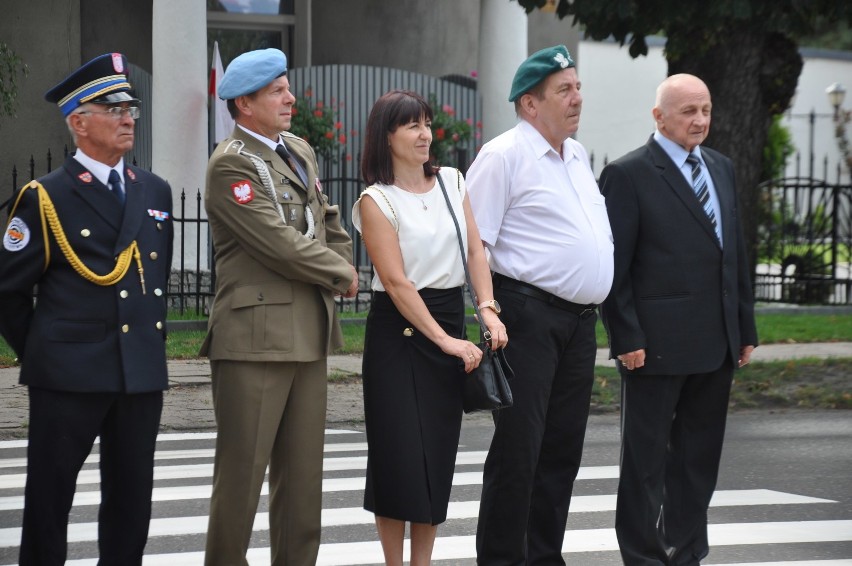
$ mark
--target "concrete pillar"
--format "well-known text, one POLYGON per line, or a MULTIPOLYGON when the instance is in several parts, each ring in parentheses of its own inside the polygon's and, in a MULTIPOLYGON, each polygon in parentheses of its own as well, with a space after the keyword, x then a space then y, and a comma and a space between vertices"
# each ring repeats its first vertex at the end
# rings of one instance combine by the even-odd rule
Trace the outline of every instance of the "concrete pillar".
MULTIPOLYGON (((206 10, 204 2, 177 2, 170 0, 153 0, 152 45, 152 171, 167 180, 172 187, 175 215, 193 219, 198 211, 196 192, 200 189, 203 193, 208 155, 208 73, 210 66, 206 52, 206 10), (182 189, 186 191, 186 208, 182 214, 180 197, 182 189)), ((194 269, 196 263, 195 246, 197 232, 194 226, 181 233, 180 225, 175 223, 175 262, 180 256, 178 245, 181 237, 185 238, 184 262, 188 269, 194 269)), ((207 240, 205 230, 201 247, 201 269, 207 268, 207 240)))
POLYGON ((527 56, 527 17, 523 9, 518 3, 505 0, 481 0, 480 13, 478 88, 482 95, 483 103, 483 131, 482 144, 516 125, 517 120, 514 111, 514 105, 508 102, 512 79, 517 68, 527 56))

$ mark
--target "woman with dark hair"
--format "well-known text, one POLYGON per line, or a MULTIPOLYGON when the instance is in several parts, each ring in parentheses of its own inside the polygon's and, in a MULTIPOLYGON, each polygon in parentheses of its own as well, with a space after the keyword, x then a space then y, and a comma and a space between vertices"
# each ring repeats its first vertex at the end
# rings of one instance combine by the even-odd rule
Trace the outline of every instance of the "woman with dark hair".
POLYGON ((368 187, 353 208, 353 221, 361 234, 377 274, 372 280, 373 298, 367 322, 363 368, 364 405, 368 447, 368 458, 364 507, 375 514, 377 529, 387 565, 402 565, 405 522, 410 522, 411 566, 429 565, 438 524, 446 520, 462 417, 461 387, 464 373, 477 368, 483 352, 465 337, 463 286, 465 278, 456 229, 438 180, 440 174, 461 229, 472 283, 495 349, 507 345, 508 338, 493 296, 490 273, 459 170, 446 167, 438 169, 429 163, 433 111, 422 97, 410 91, 386 92, 375 104, 368 119, 361 168, 368 187))

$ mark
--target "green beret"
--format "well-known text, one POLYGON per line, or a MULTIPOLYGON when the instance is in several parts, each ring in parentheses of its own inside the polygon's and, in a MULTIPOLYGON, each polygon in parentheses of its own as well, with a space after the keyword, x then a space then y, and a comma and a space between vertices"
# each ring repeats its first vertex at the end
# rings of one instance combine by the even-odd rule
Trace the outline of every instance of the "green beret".
POLYGON ((519 66, 512 82, 509 101, 513 102, 533 88, 551 74, 566 68, 575 67, 575 63, 565 45, 558 45, 540 50, 529 57, 519 66))

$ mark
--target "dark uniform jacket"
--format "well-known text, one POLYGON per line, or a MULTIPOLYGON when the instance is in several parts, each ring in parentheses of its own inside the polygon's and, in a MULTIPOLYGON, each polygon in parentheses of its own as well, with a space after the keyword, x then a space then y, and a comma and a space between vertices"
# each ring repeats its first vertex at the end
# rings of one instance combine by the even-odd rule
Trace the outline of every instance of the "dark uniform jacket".
POLYGON ((163 390, 168 386, 165 353, 166 293, 171 264, 173 234, 171 189, 165 181, 146 171, 126 164, 124 178, 126 201, 123 211, 118 198, 70 155, 62 167, 39 179, 50 196, 67 240, 84 265, 98 276, 113 272, 118 254, 136 240, 141 255, 146 289, 144 296, 135 258, 126 273, 115 285, 101 286, 85 279, 73 269, 49 228, 42 227, 37 190, 26 189, 4 232, 4 244, 0 251, 0 332, 22 361, 20 380, 24 385, 62 391, 139 393, 163 390), (33 288, 37 288, 37 299, 34 306, 33 288), (46 251, 50 261, 45 268, 46 251))
POLYGON ((307 187, 276 152, 237 126, 231 137, 221 142, 208 162, 205 201, 216 259, 216 295, 209 322, 209 332, 200 352, 211 359, 260 362, 309 362, 323 359, 343 343, 335 308, 334 293, 345 293, 352 280, 352 241, 341 225, 338 207, 331 205, 320 189, 315 155, 310 145, 302 139, 285 132, 284 136, 291 153, 301 160, 307 174, 307 187), (269 172, 277 201, 284 215, 283 221, 255 166, 248 157, 237 152, 237 146, 264 161, 269 172), (315 238, 306 238, 305 206, 310 207, 315 223, 315 238))
POLYGON ((610 337, 611 356, 646 348, 645 366, 636 370, 637 374, 662 375, 705 373, 719 368, 729 354, 736 367, 741 345, 757 345, 749 267, 736 198, 733 163, 727 157, 702 145, 701 153, 718 194, 724 246, 720 246, 710 221, 681 171, 652 137, 646 145, 627 154, 605 167, 601 174, 600 187, 605 199, 615 242, 615 270, 612 291, 602 306, 602 317, 610 337))

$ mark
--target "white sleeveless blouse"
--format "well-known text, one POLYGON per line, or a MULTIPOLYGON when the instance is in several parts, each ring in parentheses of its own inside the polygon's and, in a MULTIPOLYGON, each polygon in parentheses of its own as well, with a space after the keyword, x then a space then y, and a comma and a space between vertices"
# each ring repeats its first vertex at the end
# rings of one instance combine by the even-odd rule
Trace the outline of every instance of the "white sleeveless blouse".
MULTIPOLYGON (((374 201, 397 232, 406 276, 418 290, 425 288, 445 289, 462 286, 465 281, 464 271, 460 255, 456 230, 438 181, 435 179, 433 188, 425 194, 413 194, 394 185, 375 184, 365 189, 352 209, 352 221, 357 230, 361 232, 360 202, 366 195, 374 201)), ((450 167, 443 167, 438 171, 443 180, 461 230, 463 245, 467 255, 467 231, 462 202, 466 191, 464 180, 458 170, 450 167)), ((371 283, 372 290, 385 291, 384 287, 376 274, 371 283)))

